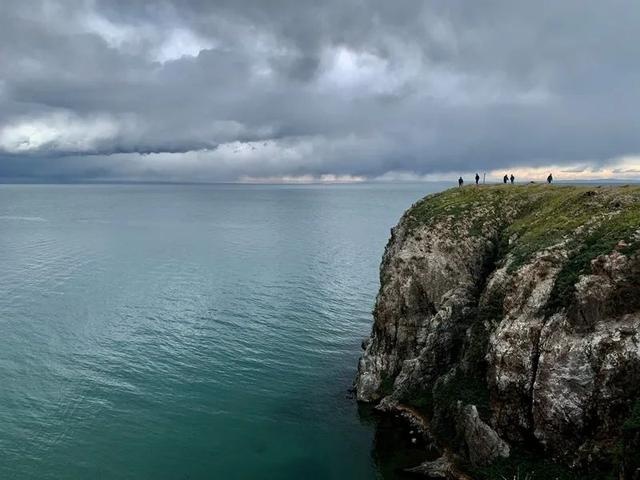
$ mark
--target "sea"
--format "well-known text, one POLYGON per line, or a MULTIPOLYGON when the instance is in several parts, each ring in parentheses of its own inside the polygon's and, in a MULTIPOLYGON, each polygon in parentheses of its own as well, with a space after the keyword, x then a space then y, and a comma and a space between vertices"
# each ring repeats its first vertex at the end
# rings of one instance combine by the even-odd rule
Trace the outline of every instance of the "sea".
POLYGON ((438 183, 407 184, 291 185, 178 185, 172 184, 0 185, 0 479, 191 479, 354 479, 401 478, 400 467, 411 459, 397 457, 397 449, 410 438, 366 407, 358 405, 351 391, 363 340, 371 331, 373 306, 379 284, 379 265, 391 228, 410 205, 427 194, 449 187, 438 183))

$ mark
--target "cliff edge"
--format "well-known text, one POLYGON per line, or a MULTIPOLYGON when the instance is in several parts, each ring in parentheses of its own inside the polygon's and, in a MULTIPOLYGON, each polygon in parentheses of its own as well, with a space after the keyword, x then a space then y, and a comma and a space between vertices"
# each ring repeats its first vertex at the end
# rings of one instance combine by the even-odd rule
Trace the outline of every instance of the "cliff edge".
POLYGON ((356 387, 358 401, 374 403, 379 409, 400 412, 419 418, 425 438, 442 456, 411 469, 433 477, 468 478, 513 478, 515 472, 535 478, 640 478, 640 186, 601 187, 530 185, 521 186, 501 185, 459 188, 428 196, 411 207, 393 230, 381 264, 380 287, 374 311, 374 325, 358 367, 356 387))

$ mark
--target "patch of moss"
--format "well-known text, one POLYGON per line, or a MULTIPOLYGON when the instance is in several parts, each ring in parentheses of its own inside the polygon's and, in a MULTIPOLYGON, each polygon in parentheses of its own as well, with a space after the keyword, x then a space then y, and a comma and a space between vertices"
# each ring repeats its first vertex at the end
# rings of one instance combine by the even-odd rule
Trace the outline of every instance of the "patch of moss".
POLYGON ((384 372, 381 377, 381 383, 379 388, 379 392, 384 396, 390 395, 393 391, 393 387, 395 379, 394 377, 384 372))
POLYGON ((483 231, 484 222, 483 222, 482 218, 476 218, 473 222, 468 232, 470 236, 474 237, 478 237, 482 235, 483 231))
POLYGON ((433 403, 443 408, 450 406, 455 407, 459 400, 464 404, 472 404, 476 406, 480 415, 486 418, 489 412, 489 393, 486 382, 484 377, 476 374, 466 374, 458 369, 455 374, 444 382, 437 384, 433 391, 433 403))
POLYGON ((640 429, 640 399, 635 401, 635 402, 631 411, 630 415, 623 425, 623 430, 636 430, 640 429))
POLYGON ((498 291, 490 292, 485 303, 481 305, 478 311, 478 321, 482 323, 486 322, 497 323, 501 321, 504 315, 504 308, 505 290, 499 289, 498 291))
POLYGON ((571 255, 558 274, 546 308, 548 314, 569 305, 573 298, 576 284, 580 276, 591 272, 591 261, 601 255, 610 254, 621 240, 629 243, 626 247, 620 248, 620 253, 631 254, 639 248, 640 242, 633 241, 631 237, 640 226, 640 208, 633 208, 604 221, 592 232, 583 239, 575 239, 571 255))

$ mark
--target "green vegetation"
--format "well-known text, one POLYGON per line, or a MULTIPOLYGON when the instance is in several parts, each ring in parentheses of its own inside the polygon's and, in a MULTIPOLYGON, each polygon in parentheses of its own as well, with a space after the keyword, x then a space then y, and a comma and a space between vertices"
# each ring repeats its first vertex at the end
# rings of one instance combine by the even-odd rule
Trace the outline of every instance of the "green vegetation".
MULTIPOLYGON (((500 202, 511 197, 517 186, 511 189, 481 186, 483 187, 468 187, 449 190, 428 196, 414 205, 408 212, 412 226, 428 224, 443 220, 446 216, 456 221, 466 217, 471 217, 470 213, 481 211, 488 214, 494 208, 499 206, 500 202)), ((480 229, 483 218, 476 217, 478 223, 474 223, 475 228, 480 229)))
POLYGON ((632 409, 630 415, 623 425, 623 429, 628 431, 633 430, 640 430, 640 399, 636 400, 632 409))
POLYGON ((623 438, 620 455, 624 466, 625 474, 631 478, 632 472, 636 472, 640 467, 640 399, 637 399, 634 404, 629 416, 623 426, 623 438))
POLYGON ((547 305, 549 313, 568 305, 572 298, 575 290, 575 285, 581 275, 590 273, 591 261, 601 255, 610 253, 620 241, 626 242, 627 246, 620 248, 621 253, 629 254, 634 252, 640 246, 640 242, 635 242, 630 238, 640 227, 640 209, 636 207, 625 211, 614 217, 603 220, 594 230, 583 238, 572 239, 572 253, 567 261, 563 266, 556 279, 549 303, 547 305))
POLYGON ((489 407, 489 393, 484 376, 474 375, 466 375, 461 372, 457 371, 453 377, 447 379, 447 381, 436 385, 433 394, 434 404, 442 406, 451 406, 455 407, 457 401, 462 401, 464 405, 470 404, 475 405, 480 415, 487 419, 489 407))
MULTIPOLYGON (((495 323, 499 323, 502 319, 504 315, 504 304, 505 292, 501 290, 489 292, 486 302, 479 307, 478 312, 478 322, 481 324, 485 322, 495 323)), ((484 355, 484 350, 483 350, 477 354, 480 355, 484 355)))
POLYGON ((600 194, 591 194, 594 190, 584 187, 552 187, 543 195, 538 195, 526 209, 508 228, 508 237, 515 236, 517 240, 512 251, 514 258, 511 269, 515 269, 525 263, 532 255, 565 239, 579 227, 590 223, 603 215, 607 210, 607 205, 599 198, 600 194))
POLYGON ((389 395, 393 392, 393 388, 395 377, 386 373, 382 373, 381 382, 379 390, 382 395, 385 396, 389 395))
POLYGON ((610 224, 622 233, 626 232, 629 223, 638 227, 637 221, 640 216, 640 186, 607 187, 530 185, 514 186, 493 185, 477 187, 473 186, 449 190, 428 196, 414 205, 408 212, 410 226, 429 225, 449 218, 458 222, 468 217, 475 230, 480 230, 482 222, 497 222, 505 227, 507 238, 515 234, 519 240, 511 252, 523 261, 533 253, 556 243, 582 225, 601 220, 608 214, 625 210, 625 215, 610 224))
POLYGON ((600 255, 610 253, 615 247, 623 254, 629 255, 640 249, 640 240, 634 236, 640 227, 640 186, 620 186, 616 187, 528 185, 516 186, 494 185, 453 189, 427 197, 413 206, 408 213, 409 226, 413 228, 444 222, 452 222, 455 235, 462 233, 471 237, 482 235, 484 225, 493 225, 502 240, 500 256, 510 255, 509 271, 514 271, 526 263, 538 252, 564 242, 569 255, 557 278, 549 308, 554 310, 567 306, 573 297, 576 282, 580 276, 590 271, 591 261, 600 255), (462 226, 466 229, 462 232, 457 229, 462 226), (627 244, 617 247, 621 241, 627 244))

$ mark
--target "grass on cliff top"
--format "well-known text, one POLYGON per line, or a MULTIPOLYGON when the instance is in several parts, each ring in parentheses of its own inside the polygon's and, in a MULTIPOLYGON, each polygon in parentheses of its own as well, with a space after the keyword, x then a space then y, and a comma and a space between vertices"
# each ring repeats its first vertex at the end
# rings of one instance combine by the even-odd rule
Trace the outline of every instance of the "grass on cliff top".
POLYGON ((463 216, 473 214, 474 210, 488 205, 492 206, 506 198, 516 197, 522 194, 520 187, 506 186, 484 186, 474 186, 451 189, 428 196, 416 203, 408 212, 413 221, 413 225, 429 224, 442 219, 447 216, 451 216, 455 220, 461 219, 463 216))
POLYGON ((591 232, 575 243, 575 248, 558 274, 546 309, 550 313, 568 304, 571 300, 580 276, 589 273, 591 269, 591 261, 601 255, 607 254, 613 251, 621 240, 627 241, 628 245, 618 249, 622 254, 631 254, 640 247, 640 241, 631 241, 631 237, 640 227, 640 210, 636 204, 635 208, 627 208, 618 215, 609 219, 605 219, 591 232))
MULTIPOLYGON (((528 184, 524 185, 508 185, 472 186, 452 189, 426 197, 411 208, 408 213, 411 226, 429 225, 449 217, 455 222, 461 222, 465 216, 472 218, 474 222, 498 221, 504 223, 503 237, 516 239, 509 248, 514 258, 512 267, 516 268, 526 262, 534 253, 571 237, 576 228, 592 223, 602 225, 591 236, 592 252, 608 253, 619 240, 627 240, 640 226, 640 186, 565 186, 528 184), (617 215, 608 218, 613 212, 617 215)), ((472 228, 468 233, 472 235, 481 232, 479 228, 472 228)))
POLYGON ((516 267, 526 261, 535 252, 556 244, 566 238, 570 238, 578 227, 591 224, 600 225, 588 236, 593 259, 597 255, 610 252, 619 240, 629 240, 631 235, 640 227, 640 187, 592 187, 550 187, 548 193, 536 197, 507 229, 507 236, 517 235, 517 240, 512 251, 514 258, 513 266, 516 267), (609 218, 610 213, 616 215, 609 218))

